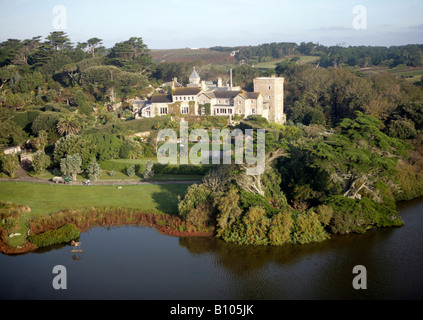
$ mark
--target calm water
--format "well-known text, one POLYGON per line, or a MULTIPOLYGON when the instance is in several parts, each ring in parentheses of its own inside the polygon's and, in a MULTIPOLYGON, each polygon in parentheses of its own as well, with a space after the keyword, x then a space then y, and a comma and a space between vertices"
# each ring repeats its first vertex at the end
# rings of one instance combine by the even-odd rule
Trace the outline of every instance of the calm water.
POLYGON ((82 253, 71 253, 72 246, 62 246, 46 251, 11 257, 0 254, 0 299, 216 299, 393 299, 423 299, 423 198, 402 205, 400 209, 405 222, 404 227, 374 230, 363 235, 352 235, 337 237, 323 243, 300 246, 258 247, 230 245, 213 238, 179 238, 160 235, 154 229, 138 227, 98 228, 81 234, 82 253), (364 265, 367 270, 367 290, 353 290, 352 281, 355 276, 352 272, 354 265, 364 265), (55 290, 51 284, 55 276, 52 272, 55 265, 64 265, 67 271, 67 290, 55 290))

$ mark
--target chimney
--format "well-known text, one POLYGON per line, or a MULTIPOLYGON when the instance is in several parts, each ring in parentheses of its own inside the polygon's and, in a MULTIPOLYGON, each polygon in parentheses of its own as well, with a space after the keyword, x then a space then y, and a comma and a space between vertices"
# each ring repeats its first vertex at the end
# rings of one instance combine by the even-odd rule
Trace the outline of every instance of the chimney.
POLYGON ((206 88, 207 88, 204 80, 202 80, 201 83, 201 88, 202 90, 206 90, 206 88))
POLYGON ((232 88, 233 87, 232 78, 232 69, 230 69, 230 87, 232 88))
POLYGON ((222 87, 222 78, 219 77, 218 80, 217 87, 222 87))

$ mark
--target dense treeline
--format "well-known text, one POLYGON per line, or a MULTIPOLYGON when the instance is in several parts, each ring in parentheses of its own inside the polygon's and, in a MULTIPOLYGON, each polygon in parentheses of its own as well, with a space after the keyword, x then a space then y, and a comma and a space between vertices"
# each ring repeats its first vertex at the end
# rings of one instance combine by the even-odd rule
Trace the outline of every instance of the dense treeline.
POLYGON ((344 65, 365 67, 385 65, 393 67, 402 64, 409 66, 422 66, 422 57, 423 45, 411 45, 386 47, 376 46, 352 46, 346 47, 338 45, 336 46, 325 46, 311 42, 298 44, 285 42, 279 43, 274 42, 256 46, 238 47, 213 47, 209 49, 226 52, 239 51, 236 56, 238 61, 245 60, 253 64, 259 62, 264 62, 270 59, 278 59, 286 57, 291 57, 299 55, 305 55, 320 56, 319 64, 323 67, 336 67, 344 65))

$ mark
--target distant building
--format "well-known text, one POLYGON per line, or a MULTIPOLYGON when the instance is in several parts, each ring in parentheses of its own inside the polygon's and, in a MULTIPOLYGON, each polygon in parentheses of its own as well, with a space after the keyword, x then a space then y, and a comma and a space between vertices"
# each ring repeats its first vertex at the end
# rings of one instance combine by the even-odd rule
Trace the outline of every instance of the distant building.
POLYGON ((285 123, 286 119, 284 112, 284 78, 280 77, 262 77, 254 79, 254 92, 242 91, 240 87, 224 86, 220 77, 216 84, 209 82, 202 81, 195 69, 195 67, 189 78, 190 83, 186 87, 176 86, 172 86, 172 95, 166 95, 162 94, 152 96, 151 103, 145 104, 141 111, 141 117, 152 117, 170 114, 197 116, 207 115, 222 116, 233 116, 237 115, 245 118, 254 115, 260 115, 272 122, 281 123, 285 123))
POLYGON ((13 146, 11 147, 5 148, 3 151, 4 154, 16 154, 22 151, 20 146, 13 146))

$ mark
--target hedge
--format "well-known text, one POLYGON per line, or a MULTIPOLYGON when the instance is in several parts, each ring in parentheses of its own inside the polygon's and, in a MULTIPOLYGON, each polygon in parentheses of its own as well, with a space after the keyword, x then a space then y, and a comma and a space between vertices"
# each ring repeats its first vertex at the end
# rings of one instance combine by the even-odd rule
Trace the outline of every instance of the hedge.
POLYGON ((63 226, 55 230, 51 230, 37 235, 30 235, 28 238, 29 241, 39 247, 44 247, 52 245, 61 243, 65 243, 78 238, 80 235, 80 231, 75 225, 71 224, 64 224, 63 226))

